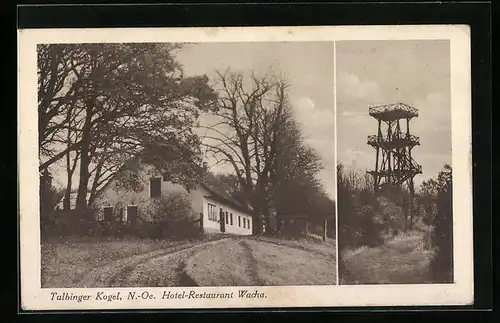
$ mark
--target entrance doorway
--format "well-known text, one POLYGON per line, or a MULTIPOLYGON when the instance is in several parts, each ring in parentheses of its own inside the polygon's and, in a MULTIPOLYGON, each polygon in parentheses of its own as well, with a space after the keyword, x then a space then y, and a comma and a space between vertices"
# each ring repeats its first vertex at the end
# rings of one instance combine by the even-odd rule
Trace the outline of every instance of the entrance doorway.
POLYGON ((224 212, 222 208, 220 208, 220 230, 221 232, 225 232, 225 223, 226 221, 224 212))

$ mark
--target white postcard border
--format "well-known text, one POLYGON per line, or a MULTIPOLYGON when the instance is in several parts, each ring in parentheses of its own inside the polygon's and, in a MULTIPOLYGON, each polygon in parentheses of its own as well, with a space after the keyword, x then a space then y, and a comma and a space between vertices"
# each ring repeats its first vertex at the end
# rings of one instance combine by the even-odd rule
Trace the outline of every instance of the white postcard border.
POLYGON ((473 300, 472 162, 470 51, 469 27, 464 25, 423 25, 415 26, 275 27, 174 28, 44 29, 26 29, 18 31, 18 94, 19 98, 18 115, 19 212, 20 234, 21 305, 24 310, 145 309, 180 308, 207 308, 367 306, 456 305, 471 304, 473 300), (316 41, 367 40, 421 40, 425 39, 449 39, 451 48, 451 79, 453 187, 454 284, 325 286, 233 287, 194 287, 150 288, 42 289, 40 283, 40 227, 38 193, 38 171, 36 43, 148 42, 213 42, 316 41), (237 292, 244 289, 264 293, 267 298, 201 299, 183 299, 165 300, 161 298, 165 291, 178 292, 237 292), (120 290, 124 300, 111 302, 92 300, 83 302, 51 301, 51 292, 95 295, 99 292, 109 293, 120 290), (156 299, 140 300, 126 300, 129 291, 152 293, 156 299))

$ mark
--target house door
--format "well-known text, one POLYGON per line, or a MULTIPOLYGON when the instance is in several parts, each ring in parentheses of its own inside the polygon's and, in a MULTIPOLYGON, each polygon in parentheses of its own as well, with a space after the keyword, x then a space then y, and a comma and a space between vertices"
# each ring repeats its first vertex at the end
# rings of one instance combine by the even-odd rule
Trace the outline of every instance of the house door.
POLYGON ((221 232, 225 232, 225 216, 222 208, 220 208, 220 230, 221 232))

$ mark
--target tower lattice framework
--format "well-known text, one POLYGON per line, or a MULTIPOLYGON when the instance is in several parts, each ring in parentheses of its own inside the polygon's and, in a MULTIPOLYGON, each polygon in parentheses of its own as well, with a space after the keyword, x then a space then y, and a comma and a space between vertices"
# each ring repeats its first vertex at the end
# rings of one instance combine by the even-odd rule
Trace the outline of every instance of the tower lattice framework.
POLYGON ((396 187, 405 190, 409 193, 409 203, 406 218, 411 217, 411 211, 414 192, 414 177, 418 174, 422 174, 422 167, 412 158, 412 150, 415 146, 420 145, 419 138, 410 133, 410 122, 413 118, 418 117, 418 109, 402 103, 385 105, 373 107, 369 108, 369 115, 376 119, 378 124, 377 134, 368 136, 368 144, 376 150, 376 158, 375 169, 368 172, 373 176, 375 195, 388 187, 390 189, 396 187))

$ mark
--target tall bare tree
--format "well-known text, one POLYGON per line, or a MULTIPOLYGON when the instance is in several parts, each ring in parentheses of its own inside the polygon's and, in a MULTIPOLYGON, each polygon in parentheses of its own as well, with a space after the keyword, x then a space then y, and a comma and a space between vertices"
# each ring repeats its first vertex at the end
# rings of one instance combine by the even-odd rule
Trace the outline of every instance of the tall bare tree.
MULTIPOLYGON (((206 131, 204 145, 208 154, 216 159, 218 163, 226 163, 232 166, 243 192, 256 215, 254 226, 258 234, 261 230, 261 215, 269 228, 270 208, 276 204, 275 197, 284 197, 285 182, 290 185, 292 173, 302 176, 302 180, 307 179, 313 190, 317 189, 315 175, 320 170, 319 156, 309 147, 303 143, 300 132, 300 128, 293 118, 293 114, 288 99, 289 85, 285 79, 267 75, 259 76, 252 72, 246 74, 227 71, 223 73, 217 72, 217 83, 219 108, 215 122, 205 127, 206 131), (283 194, 275 193, 281 190, 283 194)), ((299 185, 294 186, 299 190, 299 185)))
POLYGON ((305 144, 300 128, 296 121, 290 117, 284 123, 280 128, 278 139, 278 152, 276 156, 276 162, 272 172, 272 191, 274 206, 278 216, 295 212, 299 213, 308 214, 312 217, 316 215, 320 212, 324 214, 333 212, 333 206, 331 210, 321 210, 317 208, 324 200, 323 199, 326 195, 316 175, 322 168, 321 158, 315 150, 305 144))

